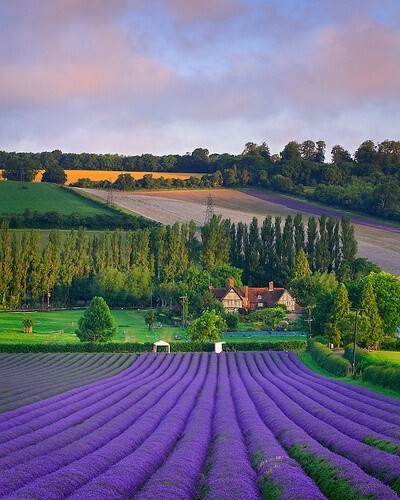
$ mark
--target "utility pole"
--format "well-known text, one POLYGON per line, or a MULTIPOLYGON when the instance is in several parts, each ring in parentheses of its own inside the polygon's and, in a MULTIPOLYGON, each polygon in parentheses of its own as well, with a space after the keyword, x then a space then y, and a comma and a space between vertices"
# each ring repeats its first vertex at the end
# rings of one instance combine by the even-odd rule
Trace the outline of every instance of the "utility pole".
POLYGON ((187 295, 182 295, 184 296, 180 296, 180 298, 182 301, 182 330, 183 328, 184 330, 186 321, 185 316, 185 300, 187 300, 187 295))
POLYGON ((113 186, 111 180, 110 181, 107 191, 107 205, 110 206, 114 205, 113 192, 113 186))
POLYGON ((353 377, 355 375, 356 361, 356 349, 357 345, 356 342, 357 336, 358 318, 358 314, 363 310, 360 308, 352 308, 353 311, 355 311, 354 331, 353 340, 353 346, 352 367, 352 373, 353 377))
POLYGON ((308 309, 308 317, 305 321, 308 323, 309 331, 309 338, 313 337, 312 336, 312 326, 313 318, 311 316, 311 306, 309 306, 308 309))

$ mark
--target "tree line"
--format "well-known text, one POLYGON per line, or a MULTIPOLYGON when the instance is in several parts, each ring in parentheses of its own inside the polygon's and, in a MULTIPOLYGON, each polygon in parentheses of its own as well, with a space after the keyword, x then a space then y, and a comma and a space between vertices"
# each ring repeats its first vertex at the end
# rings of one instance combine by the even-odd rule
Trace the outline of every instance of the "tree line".
MULTIPOLYGON (((4 169, 6 177, 13 180, 31 180, 40 167, 46 171, 44 180, 63 183, 63 169, 111 170, 161 172, 193 172, 214 175, 214 185, 230 187, 251 185, 263 187, 285 193, 294 194, 347 209, 354 209, 378 216, 400 220, 400 141, 386 140, 377 144, 370 140, 364 141, 356 150, 353 155, 339 144, 332 147, 330 160, 326 160, 326 146, 324 141, 307 140, 301 143, 291 140, 279 154, 271 154, 267 143, 257 144, 248 142, 240 154, 210 154, 206 148, 196 148, 193 152, 182 155, 171 155, 157 156, 149 154, 131 156, 113 155, 63 153, 59 150, 39 153, 16 153, 0 152, 0 167, 4 169)), ((158 187, 156 182, 154 188, 158 187)))

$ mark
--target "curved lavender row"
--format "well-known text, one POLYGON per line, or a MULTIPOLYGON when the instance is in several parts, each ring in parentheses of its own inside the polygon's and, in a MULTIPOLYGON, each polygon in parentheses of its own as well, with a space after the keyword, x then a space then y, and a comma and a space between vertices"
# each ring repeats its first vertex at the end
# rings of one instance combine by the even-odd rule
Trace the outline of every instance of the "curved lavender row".
POLYGON ((38 416, 46 414, 61 406, 74 403, 76 398, 80 399, 82 395, 86 395, 87 391, 94 390, 98 387, 105 387, 114 383, 114 380, 120 380, 142 367, 144 362, 150 358, 146 354, 138 357, 129 367, 118 373, 106 378, 83 385, 55 395, 49 398, 32 403, 22 408, 18 408, 0 415, 0 430, 5 430, 15 425, 19 425, 30 421, 38 416))
POLYGON ((285 356, 278 355, 278 353, 271 353, 270 358, 277 368, 278 372, 274 373, 301 394, 316 402, 337 416, 341 416, 344 423, 347 419, 355 424, 352 433, 352 437, 358 436, 357 439, 363 440, 365 436, 372 434, 368 430, 375 432, 376 437, 383 439, 392 438, 392 441, 400 445, 400 428, 383 420, 351 408, 337 401, 333 401, 332 398, 328 397, 320 390, 313 388, 313 384, 306 380, 302 381, 295 377, 285 363, 285 356), (360 435, 357 429, 361 431, 360 435))
POLYGON ((144 486, 134 497, 138 500, 152 500, 156 498, 186 499, 194 497, 196 484, 200 475, 211 439, 211 429, 214 406, 214 401, 217 378, 217 355, 212 353, 205 383, 181 437, 176 446, 164 463, 152 476, 144 486))
MULTIPOLYGON (((196 374, 199 363, 200 354, 195 354, 188 357, 184 357, 177 371, 168 381, 168 386, 164 387, 163 396, 158 395, 142 404, 144 412, 132 419, 122 419, 123 427, 117 428, 118 432, 112 440, 101 441, 96 439, 94 448, 91 440, 85 439, 91 450, 84 446, 83 454, 80 446, 74 450, 80 453, 68 456, 68 465, 64 465, 62 453, 56 468, 48 467, 46 459, 42 459, 42 467, 40 473, 36 475, 36 479, 12 494, 9 498, 19 498, 28 496, 36 498, 56 498, 65 497, 72 494, 75 490, 103 472, 130 453, 131 453, 153 432, 175 405, 196 374)), ((136 412, 141 403, 135 405, 136 412)), ((115 419, 111 425, 115 426, 115 419)))
MULTIPOLYGON (((305 376, 297 370, 296 364, 295 366, 288 355, 281 355, 280 358, 290 372, 291 379, 303 383, 317 391, 322 393, 329 398, 333 402, 337 402, 352 411, 353 410, 362 414, 367 414, 372 417, 376 418, 381 421, 383 426, 388 426, 394 429, 398 429, 400 422, 399 416, 396 415, 387 411, 382 410, 370 404, 363 403, 361 400, 356 398, 356 395, 348 396, 342 394, 342 388, 336 387, 336 391, 331 387, 327 387, 324 380, 316 380, 305 376), (339 388, 341 392, 337 392, 339 388)), ((363 396, 358 396, 359 398, 363 399, 363 396)))
POLYGON ((61 420, 46 428, 34 433, 20 436, 14 440, 4 444, 0 448, 5 456, 0 461, 0 469, 9 469, 14 466, 33 459, 44 454, 54 453, 61 448, 74 445, 73 441, 89 438, 91 433, 97 433, 101 430, 101 426, 105 426, 106 430, 103 435, 105 439, 108 431, 114 433, 114 429, 107 429, 110 418, 118 417, 125 412, 130 412, 133 404, 150 397, 147 392, 168 381, 169 377, 175 373, 181 360, 179 356, 174 360, 166 360, 156 374, 152 374, 146 379, 141 380, 128 386, 128 393, 123 396, 117 393, 112 405, 104 405, 102 399, 88 408, 85 408, 70 417, 61 420))
POLYGON ((270 397, 286 415, 290 415, 290 419, 321 444, 352 461, 368 473, 380 478, 387 484, 391 484, 399 480, 400 476, 400 458, 360 442, 350 437, 350 434, 343 440, 343 434, 331 425, 321 420, 305 410, 291 399, 287 394, 290 390, 283 390, 285 383, 281 383, 277 377, 273 375, 269 367, 269 363, 261 355, 255 354, 254 359, 262 376, 273 385, 273 390, 270 390, 270 397))
MULTIPOLYGON (((76 374, 69 375, 67 371, 64 376, 59 373, 55 375, 56 381, 51 384, 41 383, 36 380, 37 387, 33 395, 28 396, 23 399, 17 398, 12 405, 9 398, 8 403, 2 409, 10 412, 23 405, 29 405, 40 400, 51 397, 64 391, 91 383, 100 379, 110 378, 116 375, 131 365, 135 359, 134 355, 119 359, 117 363, 110 366, 103 366, 100 368, 95 368, 85 374, 78 370, 76 374)), ((8 415, 0 415, 0 422, 8 419, 8 415)))
POLYGON ((302 446, 311 453, 331 464, 335 469, 337 476, 348 483, 355 498, 359 496, 390 499, 398 498, 392 489, 365 473, 353 462, 330 451, 308 435, 300 426, 291 421, 288 417, 278 406, 270 396, 274 389, 261 374, 253 358, 239 354, 238 359, 239 372, 257 409, 265 424, 272 432, 285 449, 289 450, 296 445, 302 446), (257 383, 258 388, 251 388, 252 380, 257 383))
POLYGON ((13 366, 17 363, 22 363, 28 359, 29 359, 31 355, 30 353, 12 354, 4 353, 0 353, 0 365, 9 366, 13 366))
POLYGON ((228 363, 229 377, 238 420, 245 438, 248 450, 252 458, 253 466, 256 470, 260 487, 267 493, 269 488, 273 487, 279 490, 280 498, 295 500, 311 499, 320 500, 325 498, 316 485, 306 474, 300 465, 288 455, 272 433, 264 424, 239 374, 235 356, 228 356, 228 363))
POLYGON ((10 420, 9 425, 4 424, 0 436, 0 443, 3 443, 18 436, 35 431, 43 427, 47 427, 51 424, 69 415, 77 412, 81 409, 87 409, 91 404, 105 399, 111 395, 116 395, 117 391, 121 390, 125 387, 130 388, 133 381, 137 383, 146 377, 146 378, 156 371, 162 360, 152 363, 150 358, 147 363, 143 363, 138 369, 133 370, 129 369, 122 372, 115 378, 111 382, 106 379, 103 380, 103 384, 96 383, 96 387, 88 386, 80 392, 76 392, 72 395, 65 393, 65 397, 64 401, 59 399, 55 402, 46 404, 47 400, 42 400, 43 405, 31 411, 26 415, 19 415, 10 420), (101 387, 101 395, 97 390, 101 387))
MULTIPOLYGON (((140 397, 130 401, 129 397, 124 399, 120 405, 116 405, 109 411, 103 411, 101 415, 92 417, 82 426, 76 426, 72 427, 62 434, 63 441, 61 448, 49 452, 46 448, 48 442, 38 443, 35 448, 38 456, 25 463, 3 471, 0 481, 0 494, 10 492, 22 487, 26 484, 43 476, 54 472, 92 453, 118 437, 137 422, 140 417, 153 405, 165 395, 165 390, 167 390, 186 373, 190 360, 187 356, 185 360, 181 355, 176 355, 170 364, 172 370, 166 374, 167 381, 149 392, 145 387, 140 397), (121 405, 127 407, 121 412, 121 405), (65 445, 69 436, 69 444, 65 445)), ((49 443, 54 447, 59 448, 57 441, 57 435, 49 443)))
POLYGON ((374 392, 368 389, 347 383, 347 382, 329 378, 314 372, 305 365, 295 353, 289 352, 289 357, 301 373, 306 376, 321 380, 327 384, 334 387, 337 390, 339 386, 345 393, 353 396, 359 398, 362 396, 362 400, 368 404, 372 404, 384 410, 396 412, 398 415, 400 412, 400 400, 374 392))
POLYGON ((164 419, 156 429, 134 452, 129 454, 84 486, 72 494, 71 499, 103 498, 114 499, 131 497, 137 490, 164 461, 180 437, 184 429, 186 420, 190 417, 198 395, 206 379, 209 356, 202 354, 198 370, 191 382, 172 409, 167 413, 164 419))
POLYGON ((286 368, 281 357, 277 357, 272 354, 267 357, 263 356, 264 361, 270 371, 276 378, 276 385, 293 401, 320 420, 331 425, 341 432, 357 440, 362 442, 365 437, 372 435, 378 439, 387 439, 387 434, 382 433, 382 427, 386 425, 391 436, 391 441, 396 444, 400 444, 398 437, 400 434, 400 428, 383 421, 350 409, 346 409, 341 403, 333 402, 322 393, 310 388, 305 384, 300 383, 290 377, 290 372, 286 368))
POLYGON ((242 498, 248 500, 259 498, 259 494, 255 485, 256 475, 250 464, 240 428, 237 421, 236 414, 231 394, 225 354, 221 354, 218 358, 218 386, 216 394, 215 408, 212 426, 212 445, 209 453, 208 462, 209 470, 202 482, 202 498, 213 499, 242 498))
POLYGON ((21 377, 12 374, 12 379, 20 381, 23 380, 23 389, 17 390, 11 389, 11 395, 3 397, 0 401, 0 407, 4 406, 4 400, 9 403, 15 401, 24 401, 45 391, 48 391, 55 387, 59 387, 66 377, 69 381, 80 380, 84 378, 88 380, 95 374, 102 372, 113 371, 114 367, 119 365, 121 361, 121 357, 112 355, 107 357, 102 361, 98 359, 93 367, 93 360, 87 367, 87 361, 79 365, 79 360, 76 361, 77 365, 61 364, 57 363, 53 369, 46 364, 39 374, 39 370, 31 371, 28 375, 30 380, 26 381, 26 373, 21 377))

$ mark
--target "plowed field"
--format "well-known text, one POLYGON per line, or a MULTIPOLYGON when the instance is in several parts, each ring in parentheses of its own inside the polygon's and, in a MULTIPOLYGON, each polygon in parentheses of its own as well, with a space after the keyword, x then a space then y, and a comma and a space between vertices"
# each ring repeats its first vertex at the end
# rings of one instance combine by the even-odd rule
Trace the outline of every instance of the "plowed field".
MULTIPOLYGON (((173 191, 142 192, 138 193, 114 192, 114 200, 115 204, 151 219, 168 224, 193 220, 201 226, 204 222, 208 196, 210 192, 206 190, 179 190, 173 191)), ((323 211, 315 205, 302 201, 289 200, 278 195, 272 196, 261 192, 253 191, 251 193, 220 189, 211 191, 215 212, 235 222, 243 221, 249 223, 254 215, 261 221, 267 214, 274 216, 278 215, 284 217, 289 214, 304 213, 305 220, 311 215, 317 215, 323 211)), ((353 219, 356 231, 356 236, 359 243, 359 255, 367 258, 376 263, 383 269, 396 275, 400 275, 400 228, 377 222, 358 216, 353 219)), ((103 190, 98 190, 84 190, 107 200, 107 192, 103 190)), ((340 211, 327 208, 324 212, 336 217, 341 215, 340 211)))

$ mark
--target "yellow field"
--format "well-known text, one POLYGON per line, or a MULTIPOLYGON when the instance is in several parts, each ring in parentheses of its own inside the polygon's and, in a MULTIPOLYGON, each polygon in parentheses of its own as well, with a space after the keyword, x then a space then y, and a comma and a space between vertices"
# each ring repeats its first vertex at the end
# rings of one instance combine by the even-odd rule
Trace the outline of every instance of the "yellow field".
MULTIPOLYGON (((180 179, 184 180, 190 178, 191 176, 196 177, 200 177, 204 174, 189 173, 153 172, 145 172, 147 171, 139 172, 117 171, 105 171, 83 170, 65 170, 67 177, 67 184, 75 183, 80 178, 89 178, 94 181, 107 180, 114 182, 120 174, 126 173, 131 175, 135 180, 140 179, 146 174, 152 174, 154 178, 158 178, 162 177, 167 178, 180 179)), ((35 179, 35 182, 40 182, 44 171, 40 170, 35 179)))

